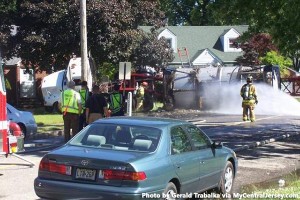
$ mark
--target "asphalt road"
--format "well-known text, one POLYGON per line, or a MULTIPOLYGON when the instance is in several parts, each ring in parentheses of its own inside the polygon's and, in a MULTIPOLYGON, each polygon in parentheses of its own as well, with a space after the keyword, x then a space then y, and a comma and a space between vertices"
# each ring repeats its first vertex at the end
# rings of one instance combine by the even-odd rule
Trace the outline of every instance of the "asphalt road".
MULTIPOLYGON (((239 159, 239 167, 233 191, 238 192, 242 186, 253 183, 261 182, 278 177, 283 174, 289 173, 300 167, 300 151, 299 146, 300 137, 298 133, 300 117, 272 116, 257 116, 258 120, 254 123, 246 122, 240 122, 240 116, 204 114, 200 116, 187 119, 196 123, 213 139, 219 141, 223 141, 224 145, 235 149, 239 159)), ((26 150, 24 154, 17 154, 22 157, 10 156, 6 158, 0 155, 0 199, 9 200, 19 199, 30 200, 40 199, 34 194, 33 183, 34 179, 37 175, 39 162, 41 158, 48 150, 44 150, 34 151, 52 143, 59 142, 63 138, 60 136, 54 138, 28 141, 26 145, 26 150), (33 163, 33 167, 27 166, 33 163)))

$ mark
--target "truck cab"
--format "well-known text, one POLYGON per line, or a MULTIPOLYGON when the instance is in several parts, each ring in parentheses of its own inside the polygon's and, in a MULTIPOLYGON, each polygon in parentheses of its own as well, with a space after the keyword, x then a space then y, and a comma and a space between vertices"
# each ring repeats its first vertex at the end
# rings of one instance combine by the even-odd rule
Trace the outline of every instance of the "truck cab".
MULTIPOLYGON (((73 80, 76 84, 75 90, 79 90, 81 88, 80 83, 81 85, 81 58, 79 57, 75 57, 71 58, 67 67, 65 70, 61 70, 53 73, 43 78, 41 89, 44 101, 44 106, 47 112, 60 112, 60 109, 58 107, 58 102, 62 91, 68 88, 67 83, 71 80, 73 80)), ((88 87, 91 91, 92 85, 92 80, 93 82, 92 73, 93 61, 90 57, 88 64, 87 71, 88 81, 87 79, 88 85, 88 87)))

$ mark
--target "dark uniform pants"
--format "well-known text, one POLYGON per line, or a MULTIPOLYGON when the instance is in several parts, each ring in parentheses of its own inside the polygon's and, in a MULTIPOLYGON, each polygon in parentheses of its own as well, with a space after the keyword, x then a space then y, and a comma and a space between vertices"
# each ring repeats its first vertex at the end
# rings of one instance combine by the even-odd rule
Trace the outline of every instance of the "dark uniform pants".
POLYGON ((78 127, 79 121, 79 114, 72 113, 68 113, 68 111, 64 116, 63 114, 64 126, 64 134, 65 142, 69 141, 73 136, 74 136, 78 133, 79 125, 78 127), (71 138, 71 128, 72 130, 72 136, 71 138))

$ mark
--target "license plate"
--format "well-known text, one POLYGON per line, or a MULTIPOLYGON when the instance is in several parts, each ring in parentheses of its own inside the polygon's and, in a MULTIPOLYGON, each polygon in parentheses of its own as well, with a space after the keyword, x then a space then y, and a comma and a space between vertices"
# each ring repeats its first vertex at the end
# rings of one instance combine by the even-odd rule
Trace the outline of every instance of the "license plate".
POLYGON ((79 179, 95 180, 96 174, 96 170, 89 169, 85 169, 77 168, 76 173, 76 178, 79 179))

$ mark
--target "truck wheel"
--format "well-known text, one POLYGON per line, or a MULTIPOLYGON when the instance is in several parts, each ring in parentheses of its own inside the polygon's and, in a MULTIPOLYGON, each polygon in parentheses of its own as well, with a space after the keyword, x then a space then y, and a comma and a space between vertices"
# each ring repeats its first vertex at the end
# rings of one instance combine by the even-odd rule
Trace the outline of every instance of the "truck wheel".
POLYGON ((49 106, 46 106, 44 107, 46 112, 52 113, 53 111, 53 107, 49 106))
POLYGON ((164 109, 168 111, 172 111, 174 108, 174 102, 171 96, 167 96, 166 99, 165 103, 164 104, 164 109))
POLYGON ((143 107, 143 111, 146 112, 151 111, 152 110, 154 106, 154 102, 152 100, 149 100, 145 102, 144 100, 143 107))
POLYGON ((53 105, 53 112, 61 114, 61 112, 58 106, 58 102, 55 102, 53 105))

